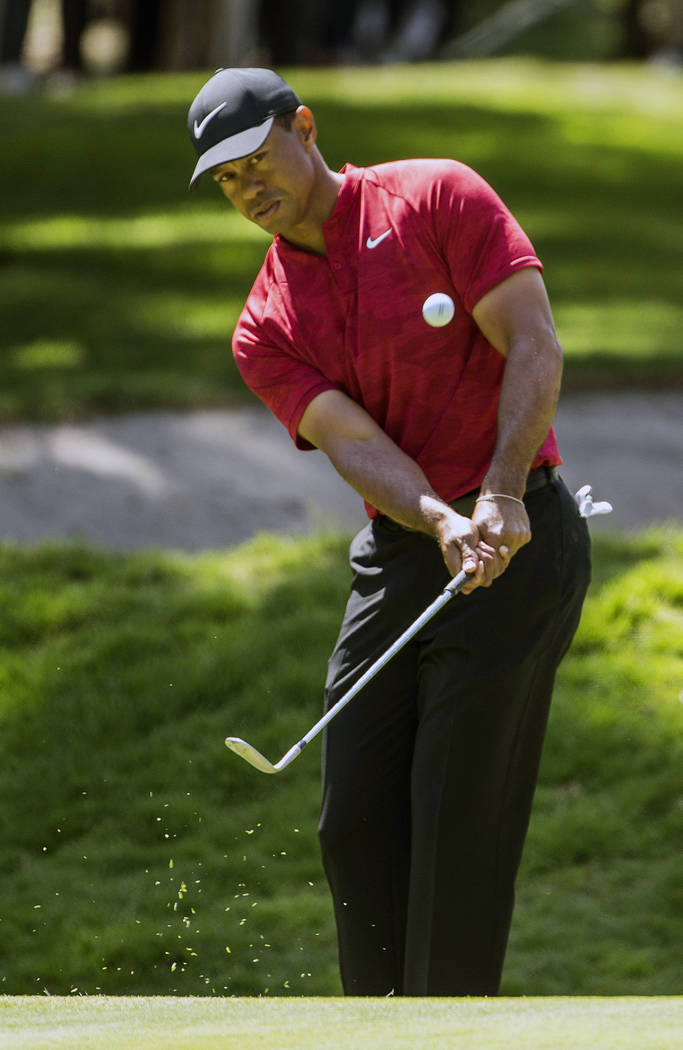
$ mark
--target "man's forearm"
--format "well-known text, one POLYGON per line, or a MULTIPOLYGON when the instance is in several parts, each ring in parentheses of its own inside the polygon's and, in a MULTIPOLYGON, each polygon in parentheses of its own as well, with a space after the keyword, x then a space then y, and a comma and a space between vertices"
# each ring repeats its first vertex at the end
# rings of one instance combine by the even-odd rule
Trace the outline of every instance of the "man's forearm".
POLYGON ((471 520, 460 515, 445 503, 431 487, 420 467, 382 432, 378 431, 365 439, 347 439, 328 443, 326 453, 340 475, 373 506, 403 526, 430 535, 437 541, 448 569, 453 576, 462 568, 473 575, 462 593, 468 593, 484 581, 489 564, 498 566, 501 557, 491 549, 481 548, 478 529, 471 520))
POLYGON ((325 451, 338 473, 370 504, 397 522, 409 528, 435 535, 438 519, 448 511, 448 507, 433 489, 418 464, 380 430, 364 438, 349 438, 329 443, 325 451))
POLYGON ((524 492, 526 478, 538 450, 545 439, 552 425, 559 395, 562 370, 562 353, 560 345, 554 337, 548 336, 541 346, 535 338, 521 339, 509 348, 498 408, 498 433, 492 460, 481 487, 483 492, 503 492, 521 498, 524 492))
POLYGON ((506 553, 498 553, 490 546, 481 544, 478 528, 473 521, 458 514, 433 490, 420 466, 394 443, 391 439, 364 410, 340 391, 328 390, 311 400, 299 424, 299 434, 325 453, 339 474, 370 504, 404 526, 433 536, 437 541, 449 571, 454 575, 462 568, 472 574, 472 582, 464 588, 463 594, 500 573, 506 553))
POLYGON ((314 398, 307 408, 299 424, 299 434, 326 454, 337 471, 368 503, 401 524, 416 530, 434 534, 434 519, 449 509, 431 486, 420 466, 391 439, 365 410, 341 391, 328 390, 314 398))

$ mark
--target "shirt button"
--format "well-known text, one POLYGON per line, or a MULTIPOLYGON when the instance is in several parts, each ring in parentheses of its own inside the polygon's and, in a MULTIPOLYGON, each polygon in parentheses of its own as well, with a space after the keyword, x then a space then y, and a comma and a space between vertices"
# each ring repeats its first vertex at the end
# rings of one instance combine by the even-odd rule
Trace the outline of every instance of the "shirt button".
POLYGON ((336 261, 332 264, 334 270, 338 271, 342 269, 342 263, 336 261))

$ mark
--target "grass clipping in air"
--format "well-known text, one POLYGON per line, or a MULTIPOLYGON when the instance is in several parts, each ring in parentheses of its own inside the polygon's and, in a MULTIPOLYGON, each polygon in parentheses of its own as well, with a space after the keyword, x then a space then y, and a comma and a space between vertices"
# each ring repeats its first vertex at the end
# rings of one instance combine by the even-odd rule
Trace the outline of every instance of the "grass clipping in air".
MULTIPOLYGON (((320 793, 319 747, 314 744, 279 778, 263 777, 224 749, 226 734, 241 734, 266 754, 278 755, 319 717, 325 670, 348 585, 345 539, 320 537, 293 541, 263 536, 231 553, 114 555, 76 546, 0 547, 0 764, 0 820, 2 827, 0 927, 0 993, 19 994, 339 995, 334 924, 315 837, 320 793)), ((605 537, 595 541, 595 577, 575 645, 560 671, 532 821, 518 886, 518 899, 502 989, 508 995, 669 995, 679 990, 678 860, 670 845, 679 839, 683 672, 681 616, 683 534, 655 531, 631 538, 605 537)))

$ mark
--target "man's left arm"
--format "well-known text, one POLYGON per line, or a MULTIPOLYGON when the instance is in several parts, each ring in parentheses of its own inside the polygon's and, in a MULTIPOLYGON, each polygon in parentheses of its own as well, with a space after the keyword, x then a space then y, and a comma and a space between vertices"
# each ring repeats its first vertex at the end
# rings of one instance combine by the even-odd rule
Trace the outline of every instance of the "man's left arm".
POLYGON ((532 266, 514 273, 482 297, 472 311, 474 320, 488 341, 507 358, 499 402, 497 439, 491 463, 481 486, 481 495, 491 497, 476 504, 473 518, 483 539, 502 554, 504 565, 531 537, 529 520, 523 505, 515 501, 522 499, 528 474, 537 452, 551 428, 558 400, 562 369, 562 351, 557 339, 549 301, 540 271, 532 266))

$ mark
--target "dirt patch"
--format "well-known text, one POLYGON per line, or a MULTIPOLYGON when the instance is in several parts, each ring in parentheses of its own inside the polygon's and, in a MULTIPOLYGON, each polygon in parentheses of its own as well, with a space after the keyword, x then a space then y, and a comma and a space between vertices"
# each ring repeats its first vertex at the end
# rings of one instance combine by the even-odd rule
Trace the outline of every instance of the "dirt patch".
MULTIPOLYGON (((365 522, 361 499, 345 485, 322 454, 297 452, 283 428, 259 405, 249 409, 136 415, 73 425, 8 426, 0 428, 0 537, 29 544, 48 538, 82 539, 91 544, 123 550, 153 547, 173 548, 191 551, 232 546, 263 530, 299 534, 322 528, 354 530, 365 522)), ((615 506, 612 516, 593 519, 592 529, 636 530, 654 522, 683 520, 683 474, 681 467, 683 420, 678 392, 566 394, 561 403, 556 426, 565 464, 561 472, 573 492, 585 483, 593 484, 595 499, 607 499, 615 506)))

